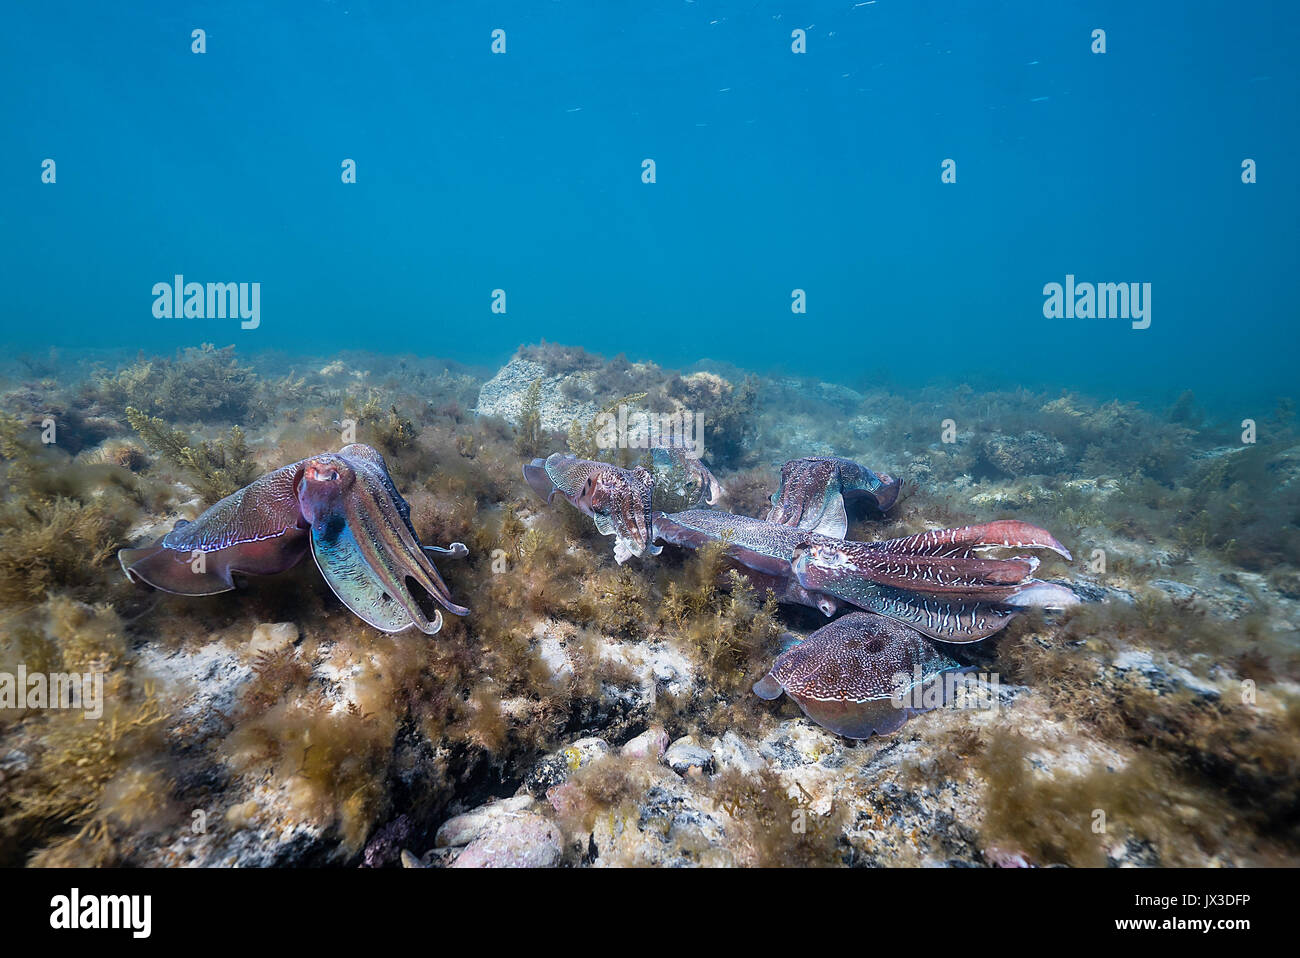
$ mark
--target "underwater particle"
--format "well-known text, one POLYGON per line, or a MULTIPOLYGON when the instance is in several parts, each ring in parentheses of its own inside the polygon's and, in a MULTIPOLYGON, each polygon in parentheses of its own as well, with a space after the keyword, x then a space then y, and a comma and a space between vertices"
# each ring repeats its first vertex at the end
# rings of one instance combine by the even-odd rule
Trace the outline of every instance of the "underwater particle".
POLYGON ((867 738, 874 734, 888 734, 900 728, 911 716, 943 704, 942 675, 959 670, 962 666, 936 649, 923 635, 898 621, 867 613, 851 613, 825 626, 778 657, 769 673, 753 686, 754 693, 765 699, 775 699, 785 691, 813 722, 848 738, 867 738))
POLYGON ((193 522, 182 521, 150 547, 120 550, 119 561, 128 578, 177 595, 211 595, 235 589, 233 574, 271 575, 289 570, 309 552, 336 596, 361 619, 384 632, 400 632, 413 626, 430 635, 440 631, 443 617, 435 602, 458 616, 470 610, 453 602, 448 589, 425 550, 461 557, 468 551, 460 542, 446 548, 422 546, 411 523, 409 506, 395 487, 381 454, 370 446, 354 442, 334 454, 323 454, 279 468, 212 506, 193 522))

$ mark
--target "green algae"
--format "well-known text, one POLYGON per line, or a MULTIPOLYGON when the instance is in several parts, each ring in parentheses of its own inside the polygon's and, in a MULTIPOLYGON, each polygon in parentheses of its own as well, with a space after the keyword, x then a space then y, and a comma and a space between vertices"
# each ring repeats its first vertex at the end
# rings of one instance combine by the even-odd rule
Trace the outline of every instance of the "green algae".
POLYGON ((226 436, 215 440, 200 440, 194 444, 183 431, 169 428, 162 419, 149 416, 131 406, 124 411, 128 421, 148 446, 168 462, 184 470, 205 503, 213 504, 247 485, 260 475, 258 465, 251 460, 243 429, 233 424, 226 436))

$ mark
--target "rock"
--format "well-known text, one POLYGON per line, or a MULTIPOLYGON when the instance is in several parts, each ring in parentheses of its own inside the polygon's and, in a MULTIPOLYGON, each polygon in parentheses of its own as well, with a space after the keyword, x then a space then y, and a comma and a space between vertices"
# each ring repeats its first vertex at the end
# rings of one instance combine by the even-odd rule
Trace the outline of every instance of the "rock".
POLYGON ((1069 587, 1082 599, 1087 602, 1099 602, 1116 601, 1131 605, 1136 601, 1133 593, 1116 587, 1104 585, 1087 579, 1080 575, 1066 581, 1050 580, 1069 587))
POLYGON ((845 741, 804 719, 792 719, 784 722, 763 738, 759 745, 758 752, 781 770, 812 764, 823 763, 829 758, 842 754, 843 748, 840 743, 845 741))
POLYGON ((562 855, 562 836, 557 826, 542 816, 533 812, 524 811, 499 816, 478 835, 450 865, 455 868, 507 867, 530 868, 554 867, 560 862, 562 855))
POLYGON ((400 861, 403 868, 423 868, 427 867, 423 862, 408 850, 402 849, 400 857, 400 861))
POLYGON ((598 818, 588 840, 588 859, 593 866, 671 867, 728 866, 736 864, 734 854, 727 846, 726 815, 692 788, 691 783, 658 765, 655 779, 645 791, 635 811, 628 815, 605 815, 598 818))
POLYGON ((733 731, 728 730, 722 738, 713 738, 710 749, 716 761, 719 770, 734 769, 748 775, 756 774, 766 767, 766 763, 756 750, 744 741, 733 731))
POLYGON ((552 683, 562 685, 572 681, 574 674, 563 640, 559 637, 547 631, 544 623, 539 622, 534 629, 537 656, 543 664, 552 683))
POLYGON ((576 741, 569 746, 540 760, 526 778, 520 790, 536 798, 543 798, 548 791, 568 780, 572 773, 595 759, 610 752, 610 746, 602 738, 588 737, 576 741))
POLYGON ((1273 575, 1272 580, 1277 591, 1287 598, 1300 600, 1300 572, 1293 570, 1277 570, 1273 575))
POLYGON ((367 844, 363 854, 363 862, 366 867, 381 867, 399 862, 402 847, 412 836, 413 826, 408 816, 401 814, 376 831, 374 835, 367 844))
POLYGON ((539 413, 543 430, 567 431, 574 419, 586 424, 600 411, 591 396, 591 390, 585 386, 585 375, 579 372, 548 375, 544 365, 516 356, 481 387, 475 411, 477 415, 501 417, 513 425, 518 426, 526 394, 534 381, 541 380, 539 413))
POLYGON ((644 732, 625 743, 620 749, 620 754, 625 757, 634 758, 652 757, 657 761, 663 760, 669 741, 667 734, 662 728, 655 727, 644 732))
POLYGON ((1197 595, 1197 590, 1183 583, 1164 579, 1153 579, 1149 584, 1153 587, 1165 592, 1176 599, 1189 600, 1197 595))
POLYGON ((250 800, 245 802, 231 806, 226 813, 226 821, 234 828, 246 828, 253 824, 256 815, 259 809, 257 801, 250 800))
POLYGON ((692 736, 686 736, 671 743, 664 756, 664 761, 680 775, 686 775, 695 768, 707 775, 715 770, 715 761, 712 753, 696 744, 692 736))
POLYGON ((449 819, 440 826, 435 837, 435 847, 462 846, 468 845, 489 827, 502 818, 526 811, 533 806, 534 800, 531 795, 525 794, 490 803, 449 819))
POLYGON ((298 626, 292 622, 282 622, 278 623, 260 623, 254 628, 248 648, 255 653, 274 652, 287 647, 297 641, 299 634, 298 626))
POLYGON ((1061 442, 1040 432, 1031 430, 1019 436, 996 434, 985 440, 982 447, 984 460, 998 470, 1010 476, 1044 475, 1058 471, 1065 462, 1066 450, 1061 442))
POLYGON ((1181 689, 1206 699, 1217 700, 1221 694, 1219 688, 1196 676, 1185 668, 1171 663, 1157 663, 1150 651, 1131 648, 1117 655, 1113 663, 1115 669, 1122 672, 1137 671, 1143 675, 1152 689, 1163 692, 1181 689))

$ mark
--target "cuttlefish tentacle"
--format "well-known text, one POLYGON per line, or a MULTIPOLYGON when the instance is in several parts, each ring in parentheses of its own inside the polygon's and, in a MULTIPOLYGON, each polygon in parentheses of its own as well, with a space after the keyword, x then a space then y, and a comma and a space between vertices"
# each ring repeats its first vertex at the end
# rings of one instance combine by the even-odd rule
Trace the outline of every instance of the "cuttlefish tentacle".
POLYGON ((712 510, 697 509, 668 514, 656 513, 654 520, 655 537, 663 541, 694 550, 709 542, 720 541, 725 542, 725 552, 738 571, 762 593, 772 590, 779 602, 815 607, 829 618, 840 606, 840 601, 828 595, 804 588, 793 575, 791 564, 796 548, 809 540, 811 533, 759 519, 712 510))
POLYGON ((775 699, 783 692, 796 701, 809 719, 838 734, 857 739, 895 731, 912 716, 946 704, 944 676, 964 668, 937 649, 917 631, 894 620, 860 611, 846 615, 819 629, 778 656, 768 673, 752 687, 761 698, 775 699))
POLYGON ((843 537, 849 528, 846 501, 866 499, 884 513, 896 502, 902 484, 900 480, 873 471, 853 461, 839 457, 805 457, 786 462, 783 467, 780 488, 771 498, 772 506, 766 517, 770 521, 834 537, 843 537))
POLYGON ((709 510, 688 510, 672 514, 655 514, 655 537, 686 548, 697 549, 708 542, 724 541, 726 555, 750 570, 750 580, 771 586, 780 601, 814 606, 829 616, 840 601, 902 621, 926 635, 951 643, 975 642, 1002 629, 1017 612, 1029 608, 1061 608, 1078 603, 1078 596, 1067 587, 1031 578, 1039 563, 1035 556, 997 559, 976 556, 975 549, 1043 547, 1069 555, 1047 531, 1015 521, 937 531, 883 542, 853 542, 764 520, 709 510))
POLYGON ((652 493, 655 478, 644 468, 626 469, 595 461, 581 459, 571 454, 556 453, 545 459, 536 459, 523 467, 524 477, 537 494, 549 504, 557 492, 578 509, 593 518, 600 534, 615 536, 615 558, 621 564, 632 556, 660 554, 662 547, 653 544, 652 493))
MULTIPOLYGON (((442 613, 430 602, 421 602, 419 592, 458 616, 469 610, 453 602, 446 586, 422 547, 411 523, 409 507, 392 482, 381 454, 367 445, 350 444, 336 454, 323 454, 280 468, 217 503, 192 523, 183 522, 148 549, 123 549, 118 556, 128 577, 177 594, 201 595, 233 589, 232 573, 270 575, 291 568, 310 550, 324 578, 341 601, 366 622, 385 631, 396 632, 415 626, 432 635, 442 625, 442 613)), ((462 543, 454 543, 442 553, 459 556, 468 552, 462 543)))

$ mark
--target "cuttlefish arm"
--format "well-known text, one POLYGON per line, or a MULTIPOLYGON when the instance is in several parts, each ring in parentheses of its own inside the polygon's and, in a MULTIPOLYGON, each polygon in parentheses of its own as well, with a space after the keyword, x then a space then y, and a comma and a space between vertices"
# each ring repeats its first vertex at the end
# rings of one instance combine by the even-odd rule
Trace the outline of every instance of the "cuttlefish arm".
POLYGON ((805 457, 786 462, 783 467, 780 487, 772 499, 772 506, 766 517, 769 521, 834 537, 843 537, 848 529, 847 501, 866 499, 883 513, 896 502, 902 484, 901 480, 877 473, 851 460, 838 457, 805 457))
POLYGON ((783 692, 793 698, 812 721, 840 735, 857 739, 894 732, 913 715, 944 705, 948 689, 943 677, 964 668, 941 652, 917 631, 889 618, 857 611, 833 621, 778 656, 768 673, 753 686, 754 693, 765 699, 775 699, 783 692))
MULTIPOLYGON (((296 494, 304 518, 310 525, 311 552, 321 573, 340 600, 367 623, 385 632, 398 632, 414 626, 430 635, 442 627, 442 614, 434 602, 456 615, 465 615, 470 610, 453 602, 449 591, 414 532, 407 505, 394 486, 380 454, 367 445, 353 444, 338 452, 304 460, 296 494)), ((447 554, 462 555, 464 547, 454 543, 447 554)))
POLYGON ((580 459, 574 455, 557 453, 544 460, 536 459, 523 467, 524 477, 539 496, 549 503, 557 492, 578 509, 593 518, 600 534, 615 536, 615 558, 620 564, 632 556, 660 554, 662 547, 653 544, 652 495, 654 479, 646 469, 624 469, 600 462, 580 459))
POLYGON ((215 594, 235 589, 233 574, 269 575, 285 571, 297 564, 308 551, 309 530, 298 503, 296 488, 304 465, 298 461, 267 474, 210 507, 193 522, 183 520, 150 547, 119 550, 118 557, 126 577, 169 593, 194 596, 215 594))

